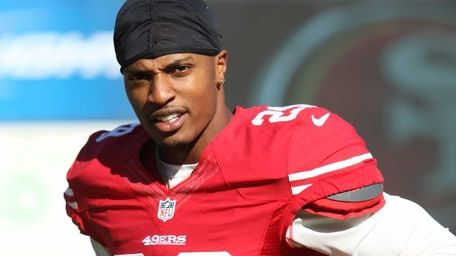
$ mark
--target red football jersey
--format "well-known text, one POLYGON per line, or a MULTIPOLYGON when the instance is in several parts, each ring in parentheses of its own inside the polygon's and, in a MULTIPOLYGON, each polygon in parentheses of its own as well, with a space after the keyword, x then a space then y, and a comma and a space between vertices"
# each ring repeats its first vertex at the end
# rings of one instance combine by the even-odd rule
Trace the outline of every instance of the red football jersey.
MULTIPOLYGON (((159 177, 157 170, 147 170, 142 166, 139 155, 141 147, 150 138, 140 125, 126 125, 109 132, 101 131, 92 135, 72 166, 67 176, 71 192, 66 194, 67 212, 83 233, 90 236, 117 255, 191 255, 195 252, 207 252, 203 255, 322 255, 306 248, 292 248, 285 239, 287 229, 298 211, 307 205, 334 194, 384 182, 375 161, 353 127, 336 115, 323 108, 307 105, 295 105, 284 107, 274 107, 260 106, 248 109, 236 108, 233 119, 211 142, 204 151, 196 168, 189 178, 172 189, 168 189, 159 177)), ((375 211, 381 203, 361 211, 375 211)))

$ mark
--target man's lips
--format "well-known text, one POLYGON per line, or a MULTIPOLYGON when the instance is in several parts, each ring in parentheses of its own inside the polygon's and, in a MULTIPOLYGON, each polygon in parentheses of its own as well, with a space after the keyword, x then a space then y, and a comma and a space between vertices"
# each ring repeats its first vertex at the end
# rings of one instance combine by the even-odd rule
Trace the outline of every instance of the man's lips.
POLYGON ((187 117, 187 113, 184 108, 176 107, 169 107, 164 109, 160 109, 154 112, 150 116, 150 118, 154 124, 157 129, 162 132, 173 132, 177 130, 182 127, 187 117))

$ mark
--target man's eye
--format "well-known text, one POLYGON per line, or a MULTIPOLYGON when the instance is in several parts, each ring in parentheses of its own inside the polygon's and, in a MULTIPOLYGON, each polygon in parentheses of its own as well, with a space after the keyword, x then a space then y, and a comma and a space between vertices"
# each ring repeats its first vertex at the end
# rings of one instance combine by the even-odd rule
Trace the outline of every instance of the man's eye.
POLYGON ((179 72, 183 72, 187 70, 188 69, 190 68, 187 66, 178 66, 180 67, 176 67, 176 71, 179 72))
POLYGON ((178 65, 180 66, 175 66, 170 69, 169 72, 169 73, 177 76, 181 76, 186 75, 191 68, 190 66, 186 65, 178 65))

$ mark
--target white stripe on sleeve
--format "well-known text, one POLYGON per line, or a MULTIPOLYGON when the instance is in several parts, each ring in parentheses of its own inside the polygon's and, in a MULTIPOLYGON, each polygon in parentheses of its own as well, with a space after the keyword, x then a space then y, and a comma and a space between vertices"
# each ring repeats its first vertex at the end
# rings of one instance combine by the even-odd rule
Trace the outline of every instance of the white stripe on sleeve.
POLYGON ((360 155, 344 160, 336 162, 326 165, 310 170, 297 172, 298 173, 289 174, 289 181, 303 180, 319 176, 328 173, 332 172, 358 164, 366 160, 374 158, 369 152, 364 154, 360 155))

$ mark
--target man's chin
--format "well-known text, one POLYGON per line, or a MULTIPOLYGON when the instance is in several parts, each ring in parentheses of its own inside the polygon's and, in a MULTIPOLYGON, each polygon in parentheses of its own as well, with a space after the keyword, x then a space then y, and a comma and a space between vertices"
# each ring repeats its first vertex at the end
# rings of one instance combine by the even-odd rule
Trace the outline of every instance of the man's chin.
POLYGON ((167 133, 159 133, 156 131, 148 132, 152 139, 160 148, 169 152, 180 152, 180 153, 191 150, 197 140, 198 139, 194 139, 186 133, 179 132, 179 131, 167 133))
POLYGON ((180 138, 178 138, 178 136, 173 135, 162 138, 157 144, 160 145, 158 146, 164 149, 187 149, 192 146, 192 145, 191 141, 180 138))

